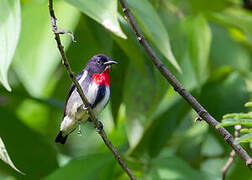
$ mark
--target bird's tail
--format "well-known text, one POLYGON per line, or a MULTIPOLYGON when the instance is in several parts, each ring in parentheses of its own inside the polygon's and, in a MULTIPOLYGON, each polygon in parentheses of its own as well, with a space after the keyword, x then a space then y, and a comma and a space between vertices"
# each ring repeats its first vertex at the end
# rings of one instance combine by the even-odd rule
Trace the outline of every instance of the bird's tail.
POLYGON ((58 143, 65 144, 66 140, 68 136, 67 134, 65 137, 63 137, 62 132, 63 131, 59 131, 59 132, 56 137, 55 142, 58 143))

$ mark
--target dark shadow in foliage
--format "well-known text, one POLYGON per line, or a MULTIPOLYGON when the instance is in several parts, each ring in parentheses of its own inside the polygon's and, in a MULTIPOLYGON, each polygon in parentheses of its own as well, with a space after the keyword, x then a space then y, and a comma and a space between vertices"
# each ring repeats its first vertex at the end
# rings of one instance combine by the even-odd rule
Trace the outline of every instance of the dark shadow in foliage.
POLYGON ((23 124, 10 112, 5 108, 1 107, 0 110, 1 117, 0 126, 0 135, 4 142, 7 150, 14 163, 20 170, 27 175, 24 176, 12 170, 4 168, 6 171, 19 179, 32 180, 41 178, 47 175, 51 172, 58 167, 56 157, 56 153, 55 149, 43 140, 43 138, 23 124))
POLYGON ((114 120, 116 120, 118 113, 118 111, 122 102, 123 98, 123 92, 125 81, 126 73, 129 61, 123 51, 115 44, 114 43, 113 50, 113 55, 112 60, 114 56, 115 57, 118 59, 114 59, 118 62, 118 64, 115 68, 114 66, 110 75, 111 79, 111 101, 112 113, 114 120))
POLYGON ((140 142, 134 150, 133 155, 140 155, 144 152, 148 152, 148 154, 152 157, 156 157, 162 149, 166 143, 168 139, 176 129, 176 128, 189 110, 190 108, 189 106, 183 99, 179 98, 169 109, 157 117, 153 119, 153 121, 149 127, 145 130, 144 136, 140 142))

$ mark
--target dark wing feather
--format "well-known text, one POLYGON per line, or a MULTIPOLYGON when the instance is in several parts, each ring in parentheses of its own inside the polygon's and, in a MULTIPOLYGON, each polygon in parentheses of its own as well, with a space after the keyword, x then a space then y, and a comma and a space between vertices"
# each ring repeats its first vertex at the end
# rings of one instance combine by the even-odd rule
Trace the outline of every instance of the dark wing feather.
MULTIPOLYGON (((64 106, 64 110, 63 117, 64 118, 66 114, 66 107, 68 100, 70 97, 72 93, 75 89, 75 86, 73 82, 71 85, 67 96, 66 99, 64 106)), ((82 72, 77 75, 76 80, 79 81, 84 73, 84 69, 82 72)))
POLYGON ((99 103, 103 100, 104 97, 106 92, 106 88, 104 84, 101 84, 98 88, 98 90, 96 98, 94 103, 91 107, 93 108, 99 103))

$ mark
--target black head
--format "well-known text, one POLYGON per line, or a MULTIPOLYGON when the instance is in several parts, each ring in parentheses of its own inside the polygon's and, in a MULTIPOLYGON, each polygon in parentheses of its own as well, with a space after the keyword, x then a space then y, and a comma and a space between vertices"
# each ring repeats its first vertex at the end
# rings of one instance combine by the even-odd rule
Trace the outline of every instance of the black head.
POLYGON ((113 64, 117 64, 117 62, 111 60, 108 56, 101 54, 97 55, 96 55, 91 58, 88 63, 85 69, 91 74, 97 73, 101 73, 107 68, 111 68, 109 67, 113 64))

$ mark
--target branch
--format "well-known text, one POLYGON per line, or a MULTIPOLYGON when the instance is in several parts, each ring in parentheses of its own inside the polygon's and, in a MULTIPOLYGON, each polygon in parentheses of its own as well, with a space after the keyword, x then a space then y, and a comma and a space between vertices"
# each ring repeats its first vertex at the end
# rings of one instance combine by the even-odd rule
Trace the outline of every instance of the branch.
MULTIPOLYGON (((234 150, 233 149, 230 153, 230 156, 228 160, 221 171, 222 173, 222 180, 225 180, 226 178, 226 174, 229 168, 232 164, 234 160, 234 158, 236 154, 234 150)), ((238 139, 240 136, 241 125, 235 125, 235 139, 238 139)))
MULTIPOLYGON (((102 138, 107 147, 108 147, 122 168, 128 175, 132 180, 136 180, 136 178, 132 172, 128 167, 126 163, 125 163, 116 149, 108 138, 104 130, 102 129, 101 129, 99 121, 98 121, 88 103, 88 101, 84 94, 82 89, 77 80, 74 74, 71 69, 64 51, 64 47, 61 43, 60 35, 58 34, 66 33, 70 33, 71 35, 70 31, 59 31, 56 22, 56 18, 53 7, 53 0, 49 0, 49 6, 48 4, 51 21, 52 29, 54 33, 56 42, 57 42, 58 49, 61 55, 62 59, 62 63, 65 67, 69 75, 71 80, 74 84, 84 104, 87 108, 87 111, 96 128, 101 130, 97 131, 102 138)), ((73 40, 73 35, 72 38, 73 40)))
POLYGON ((239 145, 235 145, 234 143, 234 139, 230 133, 224 128, 222 127, 217 129, 216 127, 219 123, 209 114, 189 92, 185 90, 185 89, 182 85, 175 77, 165 66, 161 60, 159 58, 151 47, 150 45, 143 35, 132 14, 126 1, 127 0, 120 0, 121 5, 124 13, 132 29, 137 37, 137 39, 144 49, 150 58, 152 62, 160 72, 173 87, 175 91, 177 91, 188 103, 194 110, 198 113, 199 117, 206 121, 217 133, 221 135, 226 142, 234 149, 237 154, 245 163, 252 171, 252 160, 251 158, 243 148, 239 145))

